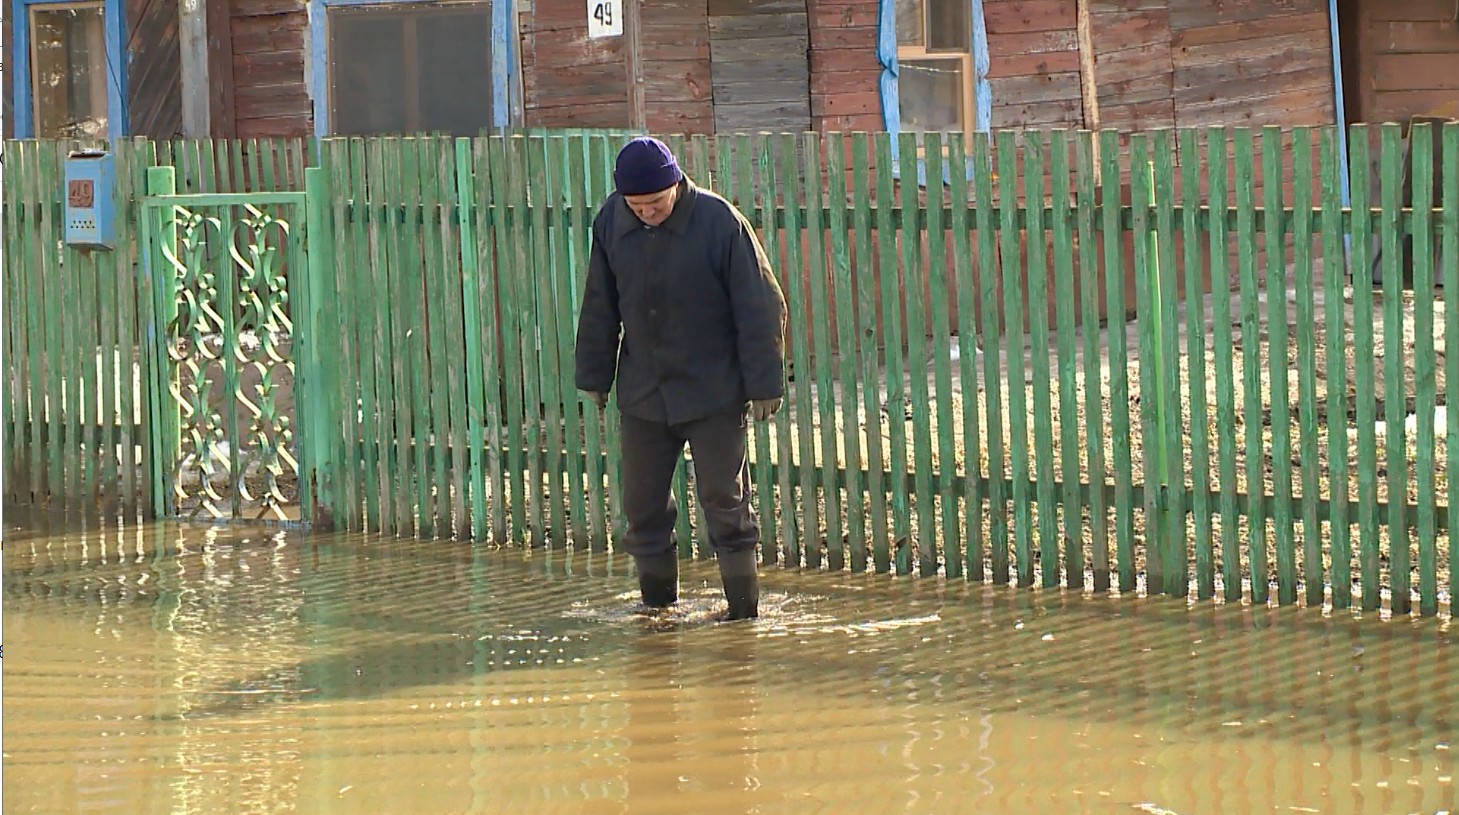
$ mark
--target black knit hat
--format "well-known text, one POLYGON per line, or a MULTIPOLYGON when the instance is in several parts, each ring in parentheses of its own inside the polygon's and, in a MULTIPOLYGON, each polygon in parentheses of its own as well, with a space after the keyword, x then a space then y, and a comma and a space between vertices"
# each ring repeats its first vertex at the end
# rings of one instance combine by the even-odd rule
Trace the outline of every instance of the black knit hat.
POLYGON ((647 195, 665 190, 678 184, 684 176, 675 158, 665 143, 652 137, 638 137, 629 142, 618 154, 614 174, 616 188, 622 195, 647 195))

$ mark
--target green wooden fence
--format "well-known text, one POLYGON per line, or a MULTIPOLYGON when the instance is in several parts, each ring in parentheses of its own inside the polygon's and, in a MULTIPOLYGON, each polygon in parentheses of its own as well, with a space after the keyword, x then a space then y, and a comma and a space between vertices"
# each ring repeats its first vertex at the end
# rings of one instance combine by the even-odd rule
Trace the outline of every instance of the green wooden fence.
MULTIPOLYGON (((788 406, 771 424, 754 427, 752 465, 766 563, 932 575, 1005 583, 1315 604, 1437 613, 1456 574, 1449 552, 1459 427, 1446 419, 1446 384, 1459 366, 1444 339, 1459 328, 1459 308, 1441 295, 1459 287, 1459 128, 1353 128, 1347 193, 1360 205, 1345 208, 1336 130, 1188 130, 1127 135, 1057 131, 900 139, 896 155, 923 155, 929 188, 900 185, 891 136, 854 133, 674 139, 691 176, 739 204, 779 262, 791 311, 788 406)), ((311 312, 304 321, 319 366, 297 427, 314 503, 303 516, 385 533, 608 549, 619 536, 617 414, 587 405, 572 388, 572 342, 591 217, 610 185, 618 135, 578 134, 472 139, 325 140, 308 175, 308 269, 311 312)), ((128 410, 82 350, 94 343, 134 355, 146 305, 132 300, 124 259, 56 251, 55 147, 9 145, 5 226, 6 256, 6 493, 11 500, 92 502, 113 493, 146 507, 132 464, 148 454, 148 430, 128 410), (121 433, 123 454, 95 463, 87 433, 121 433), (73 411, 64 395, 97 382, 104 398, 73 411)), ((703 555, 687 468, 679 480, 682 553, 703 555)), ((126 145, 123 201, 132 201, 154 148, 126 145)))

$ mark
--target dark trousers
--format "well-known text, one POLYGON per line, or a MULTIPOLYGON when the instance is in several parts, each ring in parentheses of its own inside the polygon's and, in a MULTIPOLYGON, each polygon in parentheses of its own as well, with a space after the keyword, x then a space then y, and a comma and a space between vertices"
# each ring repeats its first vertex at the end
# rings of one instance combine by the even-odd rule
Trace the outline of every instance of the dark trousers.
POLYGON ((628 526, 625 544, 630 555, 643 556, 667 553, 674 550, 674 531, 678 510, 672 487, 674 473, 686 442, 690 445, 697 485, 697 494, 707 523, 709 538, 716 554, 754 549, 759 539, 759 525, 750 504, 747 458, 747 416, 742 412, 722 414, 682 424, 646 421, 623 414, 620 439, 623 469, 623 500, 628 526))

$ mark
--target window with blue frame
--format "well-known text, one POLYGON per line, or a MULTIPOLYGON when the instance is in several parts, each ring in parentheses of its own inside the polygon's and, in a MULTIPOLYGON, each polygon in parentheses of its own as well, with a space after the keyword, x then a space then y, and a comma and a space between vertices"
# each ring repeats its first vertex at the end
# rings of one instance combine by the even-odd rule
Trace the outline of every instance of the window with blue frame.
MULTIPOLYGON (((893 133, 960 132, 989 131, 991 120, 991 89, 987 76, 989 68, 988 46, 983 11, 983 0, 881 0, 877 54, 883 69, 880 85, 885 129, 893 133)), ((894 171, 901 176, 899 140, 892 140, 894 171)), ((916 166, 918 183, 925 183, 925 167, 919 146, 916 166)))
POLYGON ((898 59, 899 120, 902 130, 924 132, 968 131, 972 129, 973 85, 970 20, 968 0, 895 0, 895 19, 898 59))
POLYGON ((469 137, 506 124, 506 103, 509 92, 510 46, 505 42, 502 8, 511 6, 509 0, 486 0, 482 2, 373 2, 369 0, 314 0, 311 4, 315 86, 327 92, 315 94, 316 128, 319 135, 440 134, 469 137))
POLYGON ((47 2, 43 0, 12 0, 12 18, 15 22, 15 54, 12 58, 15 106, 15 134, 21 138, 101 140, 126 136, 120 0, 86 0, 82 2, 47 2))

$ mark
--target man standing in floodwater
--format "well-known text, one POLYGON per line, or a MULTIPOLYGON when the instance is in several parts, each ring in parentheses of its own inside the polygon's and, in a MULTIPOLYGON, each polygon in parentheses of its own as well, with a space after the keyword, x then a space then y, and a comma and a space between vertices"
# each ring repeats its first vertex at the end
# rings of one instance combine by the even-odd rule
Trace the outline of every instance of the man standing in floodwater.
POLYGON ((656 138, 635 138, 618 153, 614 172, 615 188, 595 217, 589 269, 577 335, 575 384, 603 409, 616 379, 618 405, 622 413, 621 448, 627 549, 635 560, 643 602, 648 608, 665 608, 678 600, 678 563, 674 534, 678 510, 672 491, 672 478, 686 442, 690 445, 700 500, 728 602, 726 620, 757 617, 759 594, 756 551, 760 529, 748 497, 747 419, 765 422, 780 409, 784 392, 785 299, 752 226, 732 204, 686 178, 668 147, 656 138))

